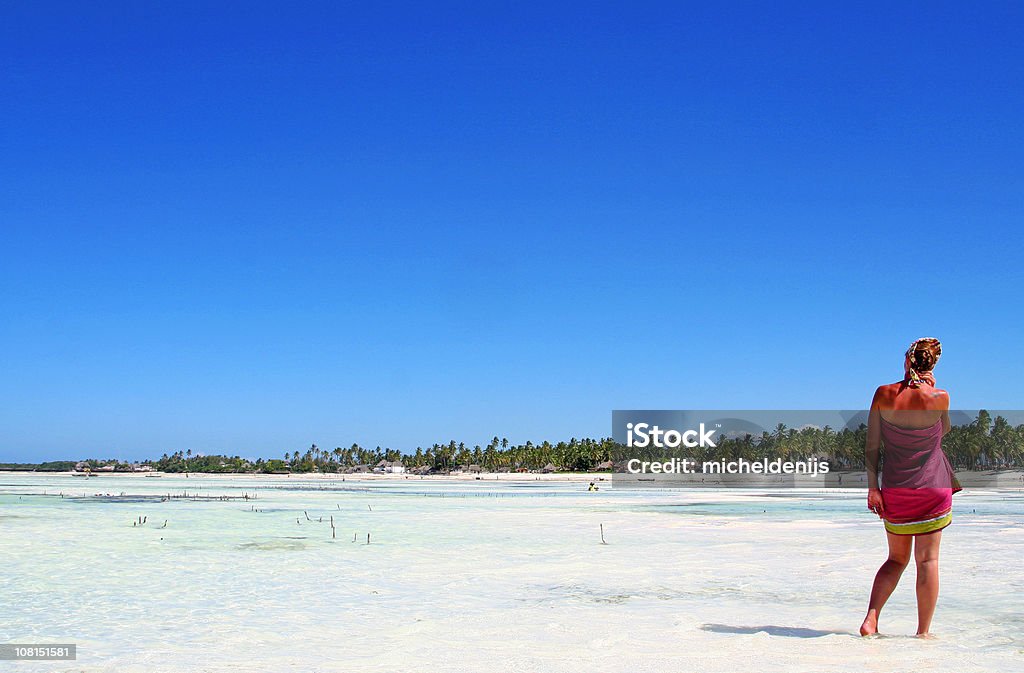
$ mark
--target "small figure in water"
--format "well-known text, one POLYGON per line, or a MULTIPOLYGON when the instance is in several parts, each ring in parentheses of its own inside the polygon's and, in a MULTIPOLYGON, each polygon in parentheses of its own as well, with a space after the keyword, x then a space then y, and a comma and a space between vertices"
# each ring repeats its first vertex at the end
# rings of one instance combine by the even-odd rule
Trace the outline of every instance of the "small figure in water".
POLYGON ((593 481, 591 481, 588 488, 588 491, 595 491, 599 490, 599 489, 593 481))

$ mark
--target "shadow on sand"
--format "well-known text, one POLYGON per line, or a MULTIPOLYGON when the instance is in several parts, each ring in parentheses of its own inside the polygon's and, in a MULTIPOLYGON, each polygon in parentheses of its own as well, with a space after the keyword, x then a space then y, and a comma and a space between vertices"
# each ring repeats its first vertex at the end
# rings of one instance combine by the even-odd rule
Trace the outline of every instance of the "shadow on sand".
POLYGON ((736 626, 714 623, 701 625, 702 630, 718 633, 729 634, 755 634, 763 632, 773 636, 777 636, 797 638, 817 638, 832 635, 842 635, 857 636, 854 632, 848 631, 815 629, 799 627, 790 627, 773 625, 755 626, 736 626))

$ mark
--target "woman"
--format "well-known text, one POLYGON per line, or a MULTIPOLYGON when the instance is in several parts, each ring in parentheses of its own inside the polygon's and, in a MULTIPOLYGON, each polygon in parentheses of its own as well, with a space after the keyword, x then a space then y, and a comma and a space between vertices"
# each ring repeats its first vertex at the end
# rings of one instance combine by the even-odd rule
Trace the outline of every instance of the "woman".
POLYGON ((938 555, 942 531, 951 521, 952 494, 959 490, 952 468, 941 448, 942 437, 950 429, 948 392, 935 387, 933 370, 941 355, 941 343, 933 337, 915 340, 906 353, 904 380, 877 388, 871 405, 866 446, 866 458, 869 489, 867 507, 884 521, 888 542, 889 556, 875 576, 866 616, 859 631, 865 636, 877 633, 879 613, 896 586, 913 553, 917 569, 918 637, 928 637, 938 593, 938 555), (881 446, 883 460, 880 489, 878 465, 881 446))

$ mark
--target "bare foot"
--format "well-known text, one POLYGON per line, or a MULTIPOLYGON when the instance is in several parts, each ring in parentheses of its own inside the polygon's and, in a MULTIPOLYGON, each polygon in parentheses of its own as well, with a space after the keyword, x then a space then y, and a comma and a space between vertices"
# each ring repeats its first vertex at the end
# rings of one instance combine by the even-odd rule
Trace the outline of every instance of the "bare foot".
POLYGON ((920 632, 916 634, 916 637, 922 639, 932 639, 936 638, 933 635, 928 632, 920 632))
POLYGON ((860 628, 860 634, 863 636, 868 636, 877 634, 877 615, 870 613, 866 616, 860 628))

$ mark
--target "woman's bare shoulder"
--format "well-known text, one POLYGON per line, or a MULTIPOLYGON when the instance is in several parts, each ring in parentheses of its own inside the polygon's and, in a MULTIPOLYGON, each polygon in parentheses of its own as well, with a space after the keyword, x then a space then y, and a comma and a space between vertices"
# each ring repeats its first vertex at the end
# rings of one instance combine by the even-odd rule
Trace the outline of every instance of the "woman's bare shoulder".
POLYGON ((891 397, 896 395, 904 386, 903 381, 893 383, 880 385, 876 390, 875 395, 877 397, 891 397))

